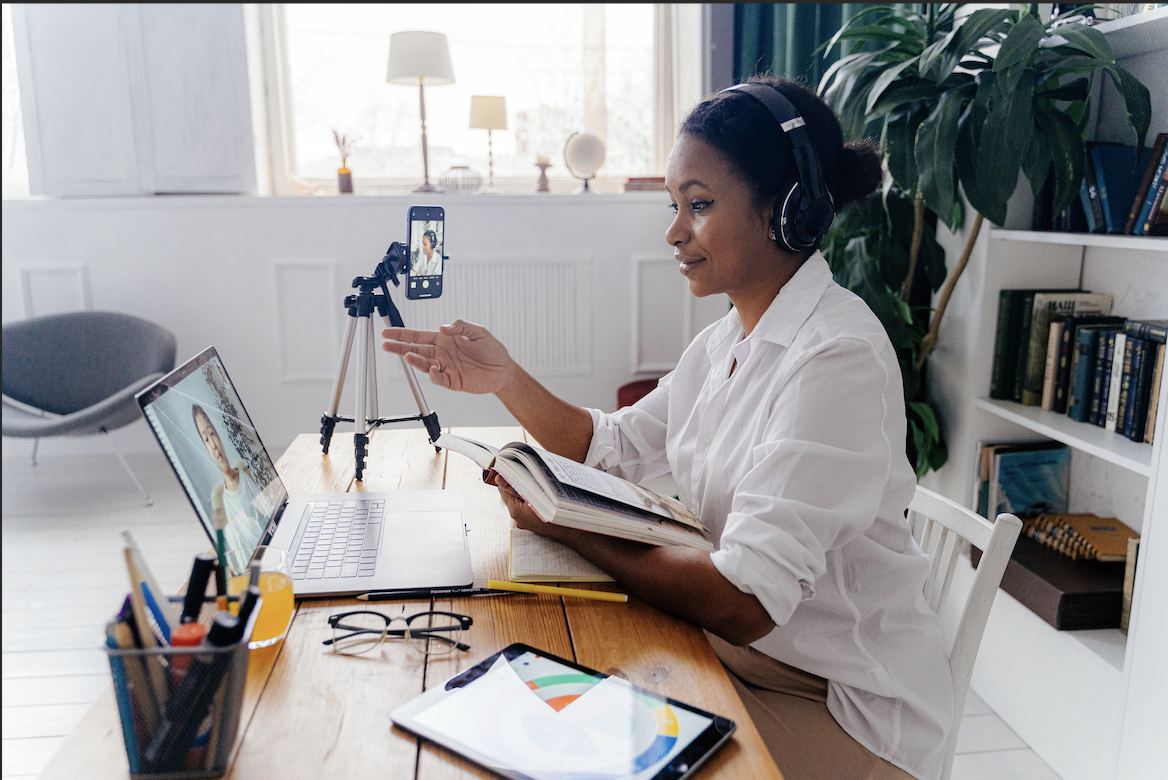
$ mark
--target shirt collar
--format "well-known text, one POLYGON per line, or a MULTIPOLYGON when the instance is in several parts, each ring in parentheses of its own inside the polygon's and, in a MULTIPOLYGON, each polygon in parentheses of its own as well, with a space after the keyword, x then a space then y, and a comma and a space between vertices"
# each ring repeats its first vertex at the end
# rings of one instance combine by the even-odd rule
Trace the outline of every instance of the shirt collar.
MULTIPOLYGON (((817 251, 807 259, 780 291, 758 322, 751 336, 782 346, 789 346, 795 335, 814 311, 832 279, 829 267, 821 253, 817 251)), ((732 309, 707 342, 707 352, 711 354, 724 346, 728 339, 739 340, 743 331, 741 319, 736 309, 732 309)))

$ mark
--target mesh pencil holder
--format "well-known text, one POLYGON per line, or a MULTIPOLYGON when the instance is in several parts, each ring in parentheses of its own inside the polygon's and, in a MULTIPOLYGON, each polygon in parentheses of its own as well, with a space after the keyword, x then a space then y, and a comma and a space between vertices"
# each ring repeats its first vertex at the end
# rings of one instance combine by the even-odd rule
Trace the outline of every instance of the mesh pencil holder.
MULTIPOLYGON (((109 659, 131 777, 144 780, 215 778, 225 774, 238 729, 250 654, 248 643, 263 600, 255 605, 239 642, 221 647, 161 647, 147 650, 103 647, 109 659)), ((204 610, 199 622, 209 623, 214 620, 215 610, 204 610)))

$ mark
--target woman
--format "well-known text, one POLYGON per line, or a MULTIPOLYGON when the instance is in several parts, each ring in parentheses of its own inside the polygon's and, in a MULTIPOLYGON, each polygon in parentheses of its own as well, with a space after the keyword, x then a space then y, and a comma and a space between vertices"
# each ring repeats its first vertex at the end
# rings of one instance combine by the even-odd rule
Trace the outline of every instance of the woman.
POLYGON ((206 411, 198 403, 192 406, 192 415, 201 439, 212 461, 223 475, 223 480, 213 487, 210 495, 212 510, 211 522, 214 529, 224 531, 227 560, 232 567, 243 569, 259 540, 266 523, 266 512, 262 512, 259 504, 264 503, 262 486, 256 481, 247 465, 241 460, 230 462, 217 430, 206 411))
MULTIPOLYGON (((696 338, 657 389, 636 404, 612 414, 578 408, 552 395, 511 360, 505 348, 482 327, 458 321, 435 332, 386 329, 384 349, 400 354, 442 387, 497 395, 525 428, 548 449, 637 482, 671 471, 683 502, 712 530, 715 553, 676 547, 653 547, 542 523, 508 485, 500 484, 502 497, 519 526, 563 541, 645 601, 703 626, 787 780, 822 778, 936 778, 940 773, 952 712, 951 677, 938 621, 921 596, 929 564, 909 535, 904 513, 916 487, 905 453, 906 424, 898 360, 879 321, 859 298, 835 284, 818 251, 789 252, 771 228, 777 202, 797 176, 792 146, 770 112, 750 96, 726 90, 696 106, 684 123, 667 165, 666 184, 677 215, 665 234, 694 295, 728 294, 735 309, 696 338)), ((871 142, 844 145, 840 124, 813 92, 786 81, 755 79, 781 92, 802 115, 837 211, 872 192, 882 180, 879 161, 871 142)))
POLYGON ((426 230, 423 234, 421 242, 421 253, 413 271, 413 275, 437 275, 442 273, 441 266, 442 260, 441 253, 437 251, 437 237, 434 230, 426 230))

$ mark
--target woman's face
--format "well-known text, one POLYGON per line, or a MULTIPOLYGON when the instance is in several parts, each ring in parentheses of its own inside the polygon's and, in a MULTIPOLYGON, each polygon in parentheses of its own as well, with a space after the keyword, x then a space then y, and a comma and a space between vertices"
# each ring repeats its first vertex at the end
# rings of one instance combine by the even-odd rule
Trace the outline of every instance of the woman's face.
POLYGON ((699 297, 726 292, 736 304, 769 288, 771 300, 776 292, 768 282, 773 273, 776 246, 769 238, 771 209, 756 209, 749 190, 720 152, 703 140, 682 134, 673 149, 666 168, 666 184, 676 215, 665 236, 680 264, 680 271, 688 280, 691 292, 699 297))
POLYGON ((422 242, 422 248, 424 253, 429 257, 433 252, 433 248, 431 244, 431 238, 427 235, 423 235, 422 242))
POLYGON ((196 421, 198 431, 206 449, 217 467, 226 475, 230 470, 230 466, 221 440, 215 428, 207 417, 200 415, 196 421))

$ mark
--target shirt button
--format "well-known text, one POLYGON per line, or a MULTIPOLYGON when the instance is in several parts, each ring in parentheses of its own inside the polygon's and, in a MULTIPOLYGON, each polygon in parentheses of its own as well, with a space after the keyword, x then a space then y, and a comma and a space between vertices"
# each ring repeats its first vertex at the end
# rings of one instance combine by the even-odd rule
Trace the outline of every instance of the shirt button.
POLYGON ((700 442, 701 447, 705 447, 709 445, 709 439, 705 437, 703 437, 700 442))

